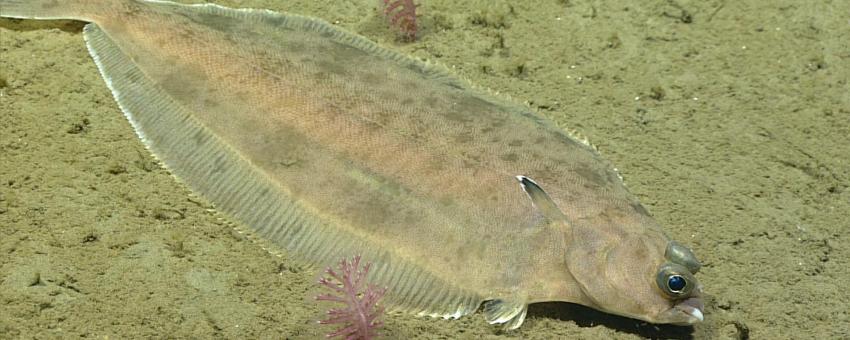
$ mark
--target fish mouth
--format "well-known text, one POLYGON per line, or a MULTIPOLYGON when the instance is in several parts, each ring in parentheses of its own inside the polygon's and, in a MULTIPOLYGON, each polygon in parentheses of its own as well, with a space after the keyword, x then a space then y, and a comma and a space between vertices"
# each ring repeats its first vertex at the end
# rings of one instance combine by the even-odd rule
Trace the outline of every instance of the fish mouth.
POLYGON ((702 286, 698 286, 693 292, 690 297, 682 300, 676 301, 674 305, 660 315, 660 319, 669 324, 684 326, 693 325, 704 321, 704 304, 701 297, 702 290, 702 286))
POLYGON ((683 325, 690 325, 704 321, 704 313, 703 315, 704 305, 702 301, 699 297, 691 297, 676 304, 670 311, 678 311, 682 317, 676 319, 672 324, 683 325))

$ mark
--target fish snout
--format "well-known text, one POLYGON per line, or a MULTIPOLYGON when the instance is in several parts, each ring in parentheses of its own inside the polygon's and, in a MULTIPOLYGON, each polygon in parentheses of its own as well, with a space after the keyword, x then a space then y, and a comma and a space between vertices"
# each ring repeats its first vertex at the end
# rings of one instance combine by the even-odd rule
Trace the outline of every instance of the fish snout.
POLYGON ((669 315, 662 316, 669 318, 669 323, 677 325, 692 325, 704 321, 704 304, 701 296, 702 294, 702 285, 699 285, 694 289, 689 298, 683 300, 677 301, 675 305, 664 313, 669 315))
POLYGON ((701 298, 697 297, 693 297, 682 301, 675 305, 674 309, 678 310, 684 314, 685 318, 683 323, 675 323, 682 325, 689 325, 704 321, 704 316, 703 312, 704 308, 704 305, 701 298))

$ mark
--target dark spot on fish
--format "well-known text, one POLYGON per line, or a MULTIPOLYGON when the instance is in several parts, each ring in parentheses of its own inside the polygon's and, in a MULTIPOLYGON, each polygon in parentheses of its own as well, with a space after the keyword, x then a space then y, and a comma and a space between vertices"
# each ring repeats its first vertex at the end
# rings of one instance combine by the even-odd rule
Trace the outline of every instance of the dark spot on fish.
POLYGON ((333 101, 325 101, 324 103, 320 104, 323 112, 330 114, 334 116, 338 116, 342 115, 345 110, 337 103, 333 101))
POLYGON ((457 247, 456 252, 456 259, 454 260, 465 260, 467 255, 467 250, 466 246, 460 246, 462 247, 457 247))
POLYGON ((378 74, 371 72, 359 72, 355 73, 360 77, 361 82, 364 84, 371 85, 377 87, 386 81, 386 78, 378 75, 378 74))
POLYGON ((420 91, 420 85, 418 82, 410 81, 404 81, 400 86, 400 88, 404 90, 407 93, 419 93, 420 91))
POLYGON ((611 183, 621 183, 622 181, 621 177, 619 176, 617 171, 613 170, 609 170, 606 172, 608 176, 608 182, 611 183))
POLYGON ((547 122, 548 121, 544 118, 532 112, 526 111, 521 111, 520 114, 525 117, 528 118, 533 121, 536 125, 541 126, 545 126, 547 122))
POLYGON ((480 163, 481 157, 481 155, 476 153, 477 154, 471 154, 467 152, 463 152, 462 154, 463 156, 476 162, 476 163, 480 163))
POLYGON ((606 186, 608 184, 607 177, 603 176, 597 171, 591 168, 584 164, 579 164, 576 168, 572 170, 581 177, 585 179, 589 182, 597 186, 602 187, 606 186))
POLYGON ((225 154, 221 153, 220 153, 213 162, 213 166, 212 168, 211 175, 215 175, 222 172, 227 168, 226 164, 227 162, 225 154))
POLYGON ((195 142, 196 146, 200 146, 206 143, 206 142, 210 136, 210 134, 204 129, 198 129, 193 136, 192 139, 195 142))
POLYGON ((437 105, 438 101, 438 100, 436 97, 432 96, 428 96, 424 98, 423 99, 423 103, 428 107, 433 107, 437 105))
POLYGON ((362 57, 367 53, 353 46, 344 43, 331 40, 326 48, 324 44, 316 46, 321 50, 318 52, 323 52, 328 53, 322 57, 331 58, 337 60, 342 60, 351 61, 346 58, 362 57))
POLYGON ((316 66, 317 66, 320 72, 327 72, 336 75, 343 76, 348 73, 349 68, 339 63, 324 59, 323 59, 316 62, 316 66))
POLYGON ((219 107, 220 105, 220 101, 219 103, 218 99, 223 97, 221 97, 213 95, 213 96, 204 99, 202 104, 202 108, 208 110, 214 109, 219 107))
POLYGON ((639 203, 637 202, 633 202, 630 204, 634 210, 640 214, 647 216, 650 216, 649 212, 639 203))
POLYGON ((59 3, 59 1, 55 0, 47 2, 41 4, 41 8, 47 10, 55 8, 59 3))
MULTIPOLYGON (((381 190, 390 195, 373 196, 369 195, 359 198, 353 198, 355 205, 362 209, 363 213, 356 217, 358 225, 363 226, 364 230, 368 230, 374 232, 378 232, 382 227, 386 225, 387 216, 400 215, 404 216, 403 211, 399 211, 397 206, 390 203, 394 198, 391 196, 398 196, 398 193, 381 190)), ((391 188, 381 188, 391 190, 391 188)))
POLYGON ((294 158, 281 158, 277 160, 273 163, 279 168, 289 168, 294 166, 299 163, 299 160, 294 158))
POLYGON ((317 81, 321 83, 329 81, 331 79, 331 75, 326 72, 322 71, 317 71, 312 74, 313 78, 317 81))
POLYGON ((475 168, 478 164, 478 162, 474 162, 470 160, 466 159, 462 159, 463 167, 467 169, 471 169, 475 168))
POLYGON ((121 6, 124 8, 119 9, 121 15, 128 17, 133 17, 137 15, 142 12, 142 7, 140 4, 132 2, 121 2, 121 6))
POLYGON ((514 153, 509 153, 501 156, 500 159, 501 159, 508 162, 516 162, 518 159, 518 155, 514 153))
POLYGON ((427 73, 424 63, 414 62, 409 62, 405 67, 409 70, 415 73, 422 75, 428 75, 428 71, 427 73))
POLYGON ((280 75, 289 73, 294 68, 292 60, 285 56, 272 56, 264 51, 257 51, 255 54, 255 59, 259 65, 256 67, 266 72, 275 75, 280 75))
POLYGON ((491 117, 491 127, 496 128, 500 128, 506 124, 504 123, 508 120, 504 117, 501 116, 491 117))
POLYGON ((193 41, 195 40, 195 35, 196 37, 195 31, 187 29, 181 29, 177 34, 179 38, 178 40, 193 41))
MULTIPOLYGON (((541 168, 537 169, 532 173, 526 174, 530 177, 538 179, 541 182, 550 182, 557 183, 561 176, 562 172, 554 170, 552 164, 543 163, 541 168)), ((535 157, 532 153, 526 152, 527 159, 540 159, 535 157)), ((562 193, 562 195, 567 195, 566 193, 562 193)))
POLYGON ((139 72, 135 72, 136 70, 134 69, 124 71, 121 77, 132 84, 139 84, 142 78, 139 72))
POLYGON ((238 20, 235 18, 217 14, 192 11, 193 12, 183 13, 177 12, 189 20, 203 26, 223 32, 233 32, 237 27, 241 25, 242 21, 238 20))
POLYGON ((468 116, 463 113, 453 110, 449 111, 445 111, 441 113, 442 116, 451 121, 463 123, 467 123, 472 121, 468 116))
POLYGON ((268 187, 260 187, 262 188, 257 192, 258 198, 264 198, 270 195, 270 188, 268 187))
POLYGON ((427 170, 433 173, 438 173, 442 172, 446 169, 446 165, 444 160, 440 159, 431 160, 428 164, 427 170))
POLYGON ((582 186, 583 188, 588 190, 589 191, 599 190, 600 189, 598 184, 593 182, 588 182, 590 181, 586 182, 583 182, 582 186))
MULTIPOLYGON (((267 16, 265 17, 265 21, 269 24, 275 26, 285 26, 288 20, 283 16, 279 16, 275 15, 277 16, 267 16)), ((289 28, 287 27, 281 27, 284 28, 289 28)))
POLYGON ((490 102, 486 100, 476 96, 465 96, 459 99, 459 109, 469 112, 481 113, 490 112, 497 112, 500 108, 496 106, 490 102))
POLYGON ((567 144, 574 147, 586 147, 586 145, 582 143, 577 141, 563 132, 559 130, 551 130, 550 135, 553 139, 558 140, 567 144))
POLYGON ((370 131, 377 131, 382 129, 383 127, 384 126, 376 122, 370 121, 365 121, 361 123, 370 131))
POLYGON ((519 147, 523 145, 523 140, 516 139, 509 141, 508 145, 514 147, 519 147))
POLYGON ((458 143, 466 143, 471 141, 475 139, 474 138, 469 132, 464 131, 454 137, 454 141, 458 143))
POLYGON ((265 16, 265 21, 269 24, 273 26, 279 26, 278 29, 291 30, 292 30, 287 24, 289 19, 284 16, 280 15, 268 15, 270 16, 265 16))
POLYGON ((443 196, 438 199, 438 203, 444 207, 454 207, 456 203, 454 199, 449 196, 443 196))
POLYGON ((605 225, 615 225, 615 221, 612 217, 610 213, 610 209, 602 210, 599 214, 599 216, 603 222, 600 224, 605 225))
POLYGON ((287 52, 291 52, 293 54, 302 54, 305 50, 305 44, 302 43, 297 41, 290 41, 286 43, 285 48, 287 52))

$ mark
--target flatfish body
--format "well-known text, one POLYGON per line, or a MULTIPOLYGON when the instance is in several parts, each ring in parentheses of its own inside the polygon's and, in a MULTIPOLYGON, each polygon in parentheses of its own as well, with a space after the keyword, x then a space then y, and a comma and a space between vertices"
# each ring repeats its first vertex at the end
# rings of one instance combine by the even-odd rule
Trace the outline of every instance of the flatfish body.
POLYGON ((369 279, 389 288, 387 304, 393 309, 426 315, 456 318, 474 312, 484 301, 487 320, 516 328, 523 322, 527 304, 540 301, 567 301, 653 322, 691 323, 702 319, 698 284, 692 275, 699 267, 689 250, 669 240, 641 205, 628 193, 616 171, 592 147, 522 106, 472 87, 438 67, 403 56, 316 19, 261 10, 236 10, 213 5, 183 5, 161 1, 125 0, 0 0, 0 16, 44 19, 67 18, 90 21, 83 32, 89 49, 117 102, 146 146, 174 175, 272 248, 323 266, 357 253, 375 265, 369 279), (687 293, 677 292, 666 280, 676 275, 687 282, 687 293))

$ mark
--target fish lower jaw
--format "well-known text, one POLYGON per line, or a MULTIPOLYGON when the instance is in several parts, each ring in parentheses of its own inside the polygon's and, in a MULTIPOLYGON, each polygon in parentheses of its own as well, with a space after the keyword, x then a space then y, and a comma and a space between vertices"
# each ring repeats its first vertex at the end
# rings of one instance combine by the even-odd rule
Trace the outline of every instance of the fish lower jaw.
POLYGON ((684 320, 673 322, 673 324, 682 325, 692 325, 704 321, 704 316, 703 312, 704 306, 700 298, 693 297, 680 302, 674 306, 673 310, 677 310, 685 316, 684 320))

